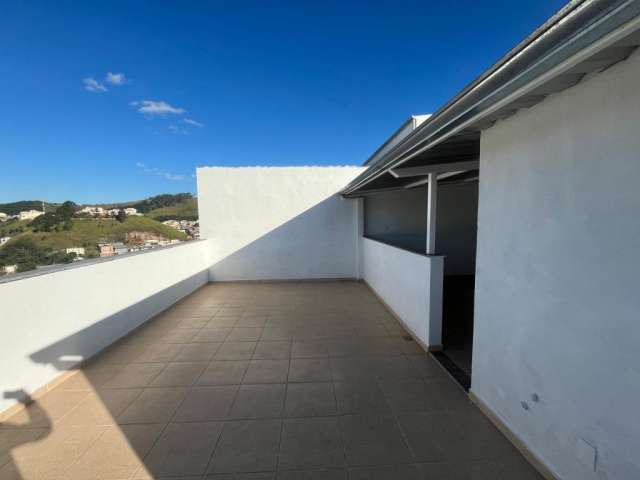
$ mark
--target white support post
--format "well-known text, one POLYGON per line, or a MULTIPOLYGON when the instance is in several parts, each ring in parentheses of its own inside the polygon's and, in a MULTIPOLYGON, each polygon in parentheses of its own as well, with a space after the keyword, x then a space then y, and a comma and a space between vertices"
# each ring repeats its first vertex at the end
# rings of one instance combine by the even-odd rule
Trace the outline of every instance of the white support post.
POLYGON ((356 255, 356 271, 357 279, 363 279, 364 273, 363 271, 364 267, 362 247, 364 232, 364 204, 365 200, 363 197, 355 199, 355 217, 356 255))
POLYGON ((428 183, 427 216, 427 225, 426 248, 426 255, 435 255, 436 224, 437 200, 437 173, 428 173, 428 183))

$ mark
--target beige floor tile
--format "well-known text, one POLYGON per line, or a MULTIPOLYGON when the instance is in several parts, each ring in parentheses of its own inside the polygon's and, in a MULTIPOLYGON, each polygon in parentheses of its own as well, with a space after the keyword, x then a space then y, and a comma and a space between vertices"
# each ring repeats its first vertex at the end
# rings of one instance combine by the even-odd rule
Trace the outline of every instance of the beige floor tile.
POLYGON ((245 342, 225 342, 216 353, 214 357, 215 360, 243 360, 251 358, 255 349, 257 342, 252 342, 249 341, 245 342))
POLYGON ((206 328, 199 331, 193 338, 192 342, 203 342, 207 343, 218 342, 224 342, 227 338, 232 328, 222 327, 220 328, 206 328))
POLYGON ((184 362, 169 363, 166 368, 151 382, 151 386, 158 387, 162 386, 166 387, 173 386, 188 386, 194 384, 199 377, 208 365, 208 363, 200 362, 196 363, 184 362))
POLYGON ((84 425, 88 426, 95 425, 112 425, 116 423, 116 419, 141 393, 143 389, 105 389, 98 392, 93 392, 88 396, 76 407, 67 414, 61 418, 58 424, 63 426, 72 425, 84 425))
POLYGON ((159 363, 152 363, 148 364, 131 364, 103 384, 103 388, 128 388, 145 387, 151 383, 165 368, 165 364, 159 363))
POLYGON ((195 336, 199 333, 200 329, 176 328, 165 334, 159 341, 159 343, 176 343, 178 344, 191 342, 195 336))
POLYGON ((96 362, 84 367, 75 374, 54 388, 54 390, 92 390, 101 387, 102 385, 125 367, 124 365, 104 364, 100 362, 96 362))
POLYGON ((222 386, 212 386, 194 387, 190 389, 186 397, 173 417, 172 422, 198 422, 228 419, 238 389, 238 385, 224 385, 222 386))
POLYGON ((207 329, 231 328, 235 326, 239 320, 239 317, 215 317, 206 324, 204 328, 207 329))
POLYGON ((176 411, 183 401, 187 393, 187 389, 183 387, 174 387, 170 388, 149 388, 144 390, 117 418, 119 424, 167 423, 168 423, 176 411))
POLYGON ((22 427, 48 427, 68 413, 87 397, 90 393, 89 391, 79 390, 72 390, 68 391, 58 390, 49 392, 47 394, 35 401, 26 408, 18 412, 0 425, 4 427, 10 425, 22 427))
POLYGON ((222 344, 218 342, 216 343, 200 343, 184 344, 183 347, 173 360, 175 362, 207 362, 211 360, 222 344))
POLYGON ((152 344, 142 349, 142 350, 140 355, 135 359, 135 363, 158 363, 169 362, 182 350, 183 346, 182 344, 152 344))
POLYGON ((131 477, 136 471, 144 465, 142 460, 152 447, 164 428, 162 424, 150 424, 148 425, 122 425, 109 427, 76 463, 69 468, 67 474, 69 479, 80 480, 91 480, 95 479, 106 480, 117 480, 131 477))
POLYGON ((206 316, 190 318, 186 318, 179 322, 178 328, 197 329, 201 329, 205 327, 212 317, 208 315, 206 316))
POLYGON ((169 424, 156 444, 153 449, 145 460, 146 469, 152 474, 160 476, 193 475, 200 475, 204 474, 222 429, 223 423, 219 422, 199 422, 197 423, 175 423, 169 424))
POLYGON ((212 361, 205 370, 197 381, 197 385, 221 385, 240 384, 249 365, 249 360, 241 360, 239 361, 212 361))
POLYGON ((0 428, 0 467, 12 462, 14 452, 21 448, 22 446, 37 442, 40 438, 49 434, 50 430, 46 428, 21 429, 9 428, 0 428))
POLYGON ((412 478, 533 480, 540 477, 517 451, 469 401, 467 396, 415 342, 404 340, 404 330, 366 286, 356 282, 315 282, 311 283, 209 284, 143 325, 90 362, 77 373, 0 426, 0 479, 26 480, 154 480, 158 479, 275 480, 275 468, 283 479, 412 478))
POLYGON ((261 336, 263 328, 247 327, 241 327, 235 326, 230 332, 227 338, 227 341, 257 341, 261 336))
POLYGON ((288 359, 291 354, 291 342, 280 342, 276 341, 272 342, 265 341, 267 342, 260 341, 256 345, 253 355, 253 359, 288 359))
POLYGON ((15 449, 12 453, 12 461, 16 466, 23 479, 49 479, 66 478, 68 468, 76 462, 97 440, 109 428, 105 426, 57 426, 44 435, 37 441, 27 444, 20 448, 15 449))

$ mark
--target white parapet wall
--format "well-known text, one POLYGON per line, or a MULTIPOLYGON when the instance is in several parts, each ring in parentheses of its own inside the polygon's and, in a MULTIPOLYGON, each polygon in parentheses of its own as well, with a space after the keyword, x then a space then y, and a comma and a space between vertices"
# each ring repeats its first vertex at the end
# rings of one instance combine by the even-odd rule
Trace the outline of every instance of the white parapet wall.
POLYGON ((206 241, 195 241, 152 251, 112 258, 84 265, 78 264, 70 268, 0 283, 1 326, 0 345, 0 390, 5 394, 0 399, 0 413, 17 403, 12 392, 24 392, 31 394, 83 360, 88 358, 207 282, 208 250, 206 241))
POLYGON ((640 478, 640 202, 640 55, 636 55, 484 131, 481 138, 480 179, 472 390, 558 477, 567 480, 640 478))
POLYGON ((238 168, 206 167, 197 170, 199 211, 201 234, 210 241, 211 253, 210 281, 311 279, 328 278, 357 278, 357 201, 343 198, 337 193, 362 171, 362 167, 254 167, 238 168))
POLYGON ((361 237, 363 279, 394 312, 417 339, 427 348, 441 347, 442 319, 442 291, 444 258, 439 256, 427 256, 415 253, 374 240, 361 237))

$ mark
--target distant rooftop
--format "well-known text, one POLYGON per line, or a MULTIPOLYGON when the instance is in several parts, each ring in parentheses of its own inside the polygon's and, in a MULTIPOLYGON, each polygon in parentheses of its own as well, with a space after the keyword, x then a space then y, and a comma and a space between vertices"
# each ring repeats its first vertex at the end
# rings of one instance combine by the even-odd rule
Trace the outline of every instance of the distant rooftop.
POLYGON ((382 157, 411 133, 426 120, 432 115, 429 114, 423 114, 419 115, 412 115, 375 151, 364 163, 364 165, 369 165, 374 163, 382 157))

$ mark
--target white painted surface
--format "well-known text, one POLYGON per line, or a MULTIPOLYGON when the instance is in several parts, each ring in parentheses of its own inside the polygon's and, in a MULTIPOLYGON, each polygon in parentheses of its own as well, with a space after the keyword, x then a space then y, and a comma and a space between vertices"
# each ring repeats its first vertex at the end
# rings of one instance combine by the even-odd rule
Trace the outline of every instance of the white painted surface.
MULTIPOLYGON (((109 344, 207 282, 208 249, 205 241, 200 241, 50 273, 0 284, 0 304, 2 308, 2 334, 0 338, 0 392, 23 390, 30 393, 48 383, 63 371, 72 367, 81 359, 90 357, 109 344)), ((4 411, 16 402, 12 399, 1 397, 0 411, 4 411)))
POLYGON ((400 318, 416 337, 427 346, 441 346, 442 314, 442 291, 443 257, 429 257, 411 252, 363 237, 361 243, 363 258, 363 278, 370 286, 400 318))
POLYGON ((437 212, 437 206, 438 188, 437 175, 434 173, 429 173, 428 177, 427 194, 427 226, 426 249, 426 253, 429 255, 433 255, 436 250, 436 246, 435 242, 436 238, 437 212))
POLYGON ((481 147, 477 269, 472 389, 562 480, 640 478, 640 299, 638 292, 640 269, 640 99, 640 57, 636 54, 626 61, 483 132, 481 147), (597 449, 597 472, 585 465, 584 442, 597 449), (524 412, 519 401, 529 400, 535 391, 542 400, 524 412))
POLYGON ((201 235, 210 240, 212 264, 210 271, 210 281, 244 280, 332 278, 355 278, 358 274, 357 249, 357 201, 343 198, 336 193, 362 171, 362 167, 271 167, 225 168, 212 167, 197 169, 201 235))
POLYGON ((362 239, 365 233, 365 198, 358 198, 354 200, 357 202, 356 209, 356 243, 357 279, 363 279, 364 273, 364 263, 362 243, 362 239))

